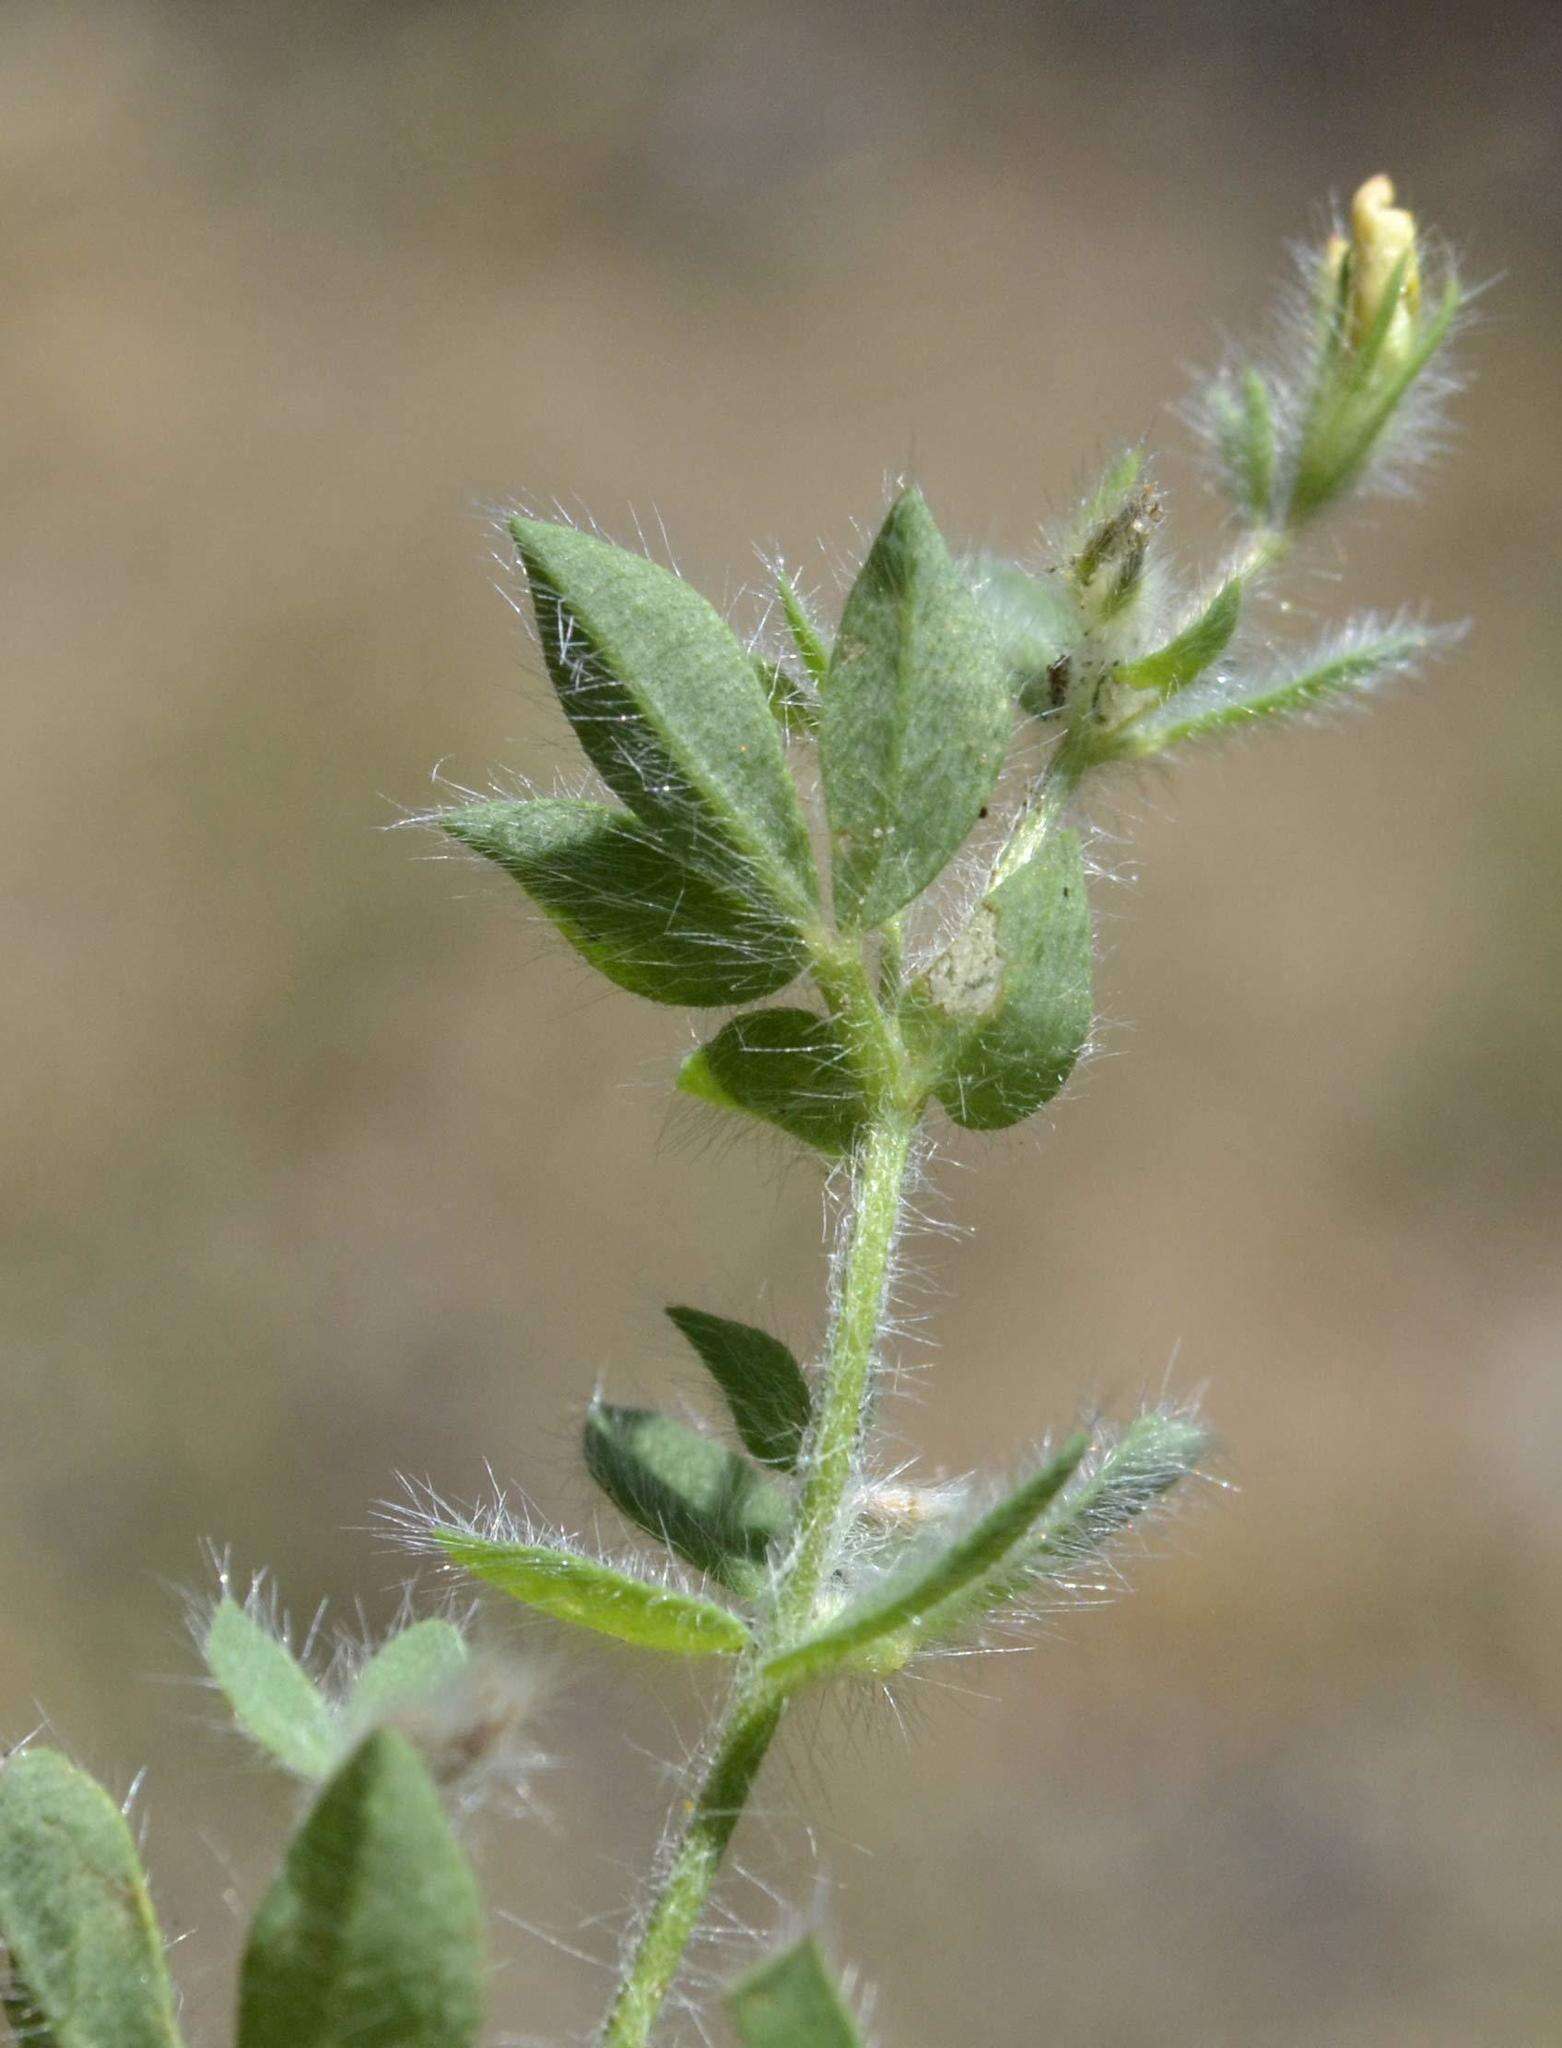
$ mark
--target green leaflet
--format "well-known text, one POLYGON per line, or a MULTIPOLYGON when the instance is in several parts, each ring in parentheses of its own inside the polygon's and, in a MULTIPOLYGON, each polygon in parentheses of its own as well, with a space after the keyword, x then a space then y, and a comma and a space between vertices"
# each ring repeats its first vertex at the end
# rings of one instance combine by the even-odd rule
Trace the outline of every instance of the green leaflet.
POLYGON ((479 801, 438 815, 445 832, 509 872, 587 960, 617 985, 656 1001, 697 1006, 719 1006, 758 1000, 792 981, 804 962, 804 947, 795 929, 751 889, 743 864, 732 858, 726 885, 671 853, 656 833, 630 814, 585 800, 552 798, 479 801))
POLYGON ((927 1067, 931 1086, 955 1121, 970 1129, 995 1130, 1024 1119, 1058 1093, 1087 1041, 1092 1021, 1092 961, 1090 917, 1078 834, 1055 829, 1029 861, 993 889, 943 954, 909 991, 902 1015, 908 1042, 927 1067))
POLYGON ((1150 543, 1159 510, 1157 497, 1143 480, 1143 451, 1135 447, 1124 450, 1108 467, 1074 523, 1075 545, 1067 568, 1082 615, 1091 626, 1102 627, 1133 604, 1141 592, 1150 543))
POLYGON ((1072 1478, 1089 1446, 1089 1436, 1081 1432, 1069 1440, 1042 1468, 996 1504, 960 1537, 939 1547, 917 1545, 887 1583, 859 1605, 845 1611, 820 1632, 769 1661, 766 1674, 779 1685, 788 1686, 855 1661, 893 1638, 897 1664, 916 1650, 924 1621, 945 1603, 975 1594, 979 1602, 981 1583, 1002 1572, 1005 1561, 1029 1537, 1041 1517, 1072 1478))
POLYGON ((437 1615, 412 1623, 389 1638, 366 1662, 359 1673, 347 1703, 347 1715, 354 1725, 362 1729, 400 1708, 439 1693, 467 1669, 471 1653, 459 1627, 437 1615))
POLYGON ((920 494, 911 489, 894 502, 848 598, 822 689, 821 763, 834 852, 834 905, 843 925, 874 927, 889 917, 936 878, 976 823, 1002 768, 1013 720, 1003 664, 980 610, 947 549, 920 494))
POLYGON ((1254 681, 1215 679, 1198 683, 1141 716, 1127 721, 1110 740, 1111 752, 1127 756, 1147 756, 1191 739, 1211 736, 1261 720, 1295 714, 1368 687, 1386 674, 1405 671, 1422 658, 1441 651, 1459 636, 1457 631, 1404 624, 1377 633, 1359 628, 1336 649, 1287 676, 1254 681))
POLYGON ((1233 577, 1223 584, 1200 616, 1162 648, 1118 669, 1117 680, 1127 686, 1168 696, 1186 687, 1216 660, 1230 642, 1239 621, 1243 598, 1243 585, 1240 577, 1233 577))
POLYGON ((813 1937, 809 1937, 760 1965, 729 1990, 726 2001, 743 2048, 860 2048, 861 2037, 813 1937))
POLYGON ((529 580, 545 657, 560 700, 588 756, 614 792, 686 860, 729 886, 734 851, 785 915, 805 918, 816 906, 817 882, 804 819, 782 743, 753 660, 717 613, 688 584, 644 559, 566 526, 517 517, 510 525, 529 580))
POLYGON ((33 1749, 0 1765, 0 1947, 8 1953, 9 1973, 0 1965, 4 2007, 19 2041, 43 2043, 43 2048, 177 2048, 179 2037, 162 1943, 130 1831, 119 1808, 95 1782, 52 1749, 33 1749))
POLYGON ((321 1779, 336 1765, 342 1746, 337 1721, 330 1703, 278 1636, 231 1598, 221 1599, 201 1644, 205 1661, 242 1731, 292 1773, 309 1780, 321 1779))
POLYGON ((464 1668, 470 1656, 463 1635, 451 1622, 435 1617, 411 1623, 386 1640, 364 1664, 343 1707, 322 1690, 277 1635, 239 1604, 225 1597, 213 1616, 202 1645, 204 1658, 242 1731, 294 1775, 313 1781, 323 1780, 336 1767, 353 1736, 398 1707, 438 1691, 464 1668))
POLYGON ((796 1008, 772 1008, 753 1011, 732 1019, 715 1037, 684 1060, 677 1083, 681 1091, 707 1102, 767 1121, 826 1153, 839 1156, 850 1149, 866 1110, 839 1029, 830 1019, 796 1008))
POLYGON ((685 1306, 673 1305, 665 1311, 720 1387, 744 1445, 762 1463, 793 1471, 813 1412, 809 1383, 791 1350, 780 1340, 755 1327, 685 1306))
POLYGON ((1072 1572, 1192 1472, 1208 1444, 1207 1433, 1194 1416, 1172 1410, 1152 1410, 1140 1415, 1118 1434, 1103 1429, 1094 1442, 1083 1432, 954 1541, 940 1543, 936 1533, 912 1547, 882 1585, 819 1631, 769 1660, 765 1675, 782 1690, 846 1666, 880 1675, 900 1669, 918 1649, 936 1644, 985 1617, 1041 1579, 1072 1572))
POLYGON ((683 1424, 651 1410, 595 1402, 584 1424, 584 1454, 588 1472, 624 1515, 707 1574, 747 1595, 761 1583, 767 1550, 787 1535, 793 1506, 787 1489, 744 1457, 683 1424))
POLYGON ((1271 394, 1263 374, 1250 364, 1236 378, 1223 378, 1208 391, 1208 414, 1228 493, 1250 524, 1261 525, 1267 521, 1273 499, 1276 470, 1276 442, 1271 394))
POLYGON ((1208 1433, 1193 1415, 1172 1410, 1148 1410, 1117 1434, 1103 1430, 1071 1482, 1043 1513, 1030 1540, 1016 1546, 1008 1562, 995 1566, 989 1576, 954 1590, 925 1616, 925 1640, 947 1636, 1044 1578, 1071 1573, 1157 1503, 1170 1489, 1191 1475, 1209 1443, 1208 1433))
POLYGON ((483 1941, 477 1888, 426 1770, 406 1739, 384 1729, 367 1737, 330 1780, 290 1848, 285 1866, 255 1917, 242 1967, 237 2048, 472 2048, 482 2022, 483 1941))
POLYGON ((555 1618, 641 1647, 682 1655, 737 1653, 747 1646, 750 1634, 741 1617, 714 1603, 664 1585, 629 1576, 595 1560, 545 1545, 496 1541, 455 1528, 441 1527, 430 1532, 449 1561, 499 1590, 555 1618))
POLYGON ((1069 587, 1061 577, 1033 577, 1011 563, 983 555, 964 565, 970 586, 992 634, 1013 695, 1027 712, 1041 717, 1056 708, 1052 701, 1052 671, 1078 643, 1084 630, 1069 587))
POLYGON ((818 701, 783 664, 756 657, 756 668, 772 715, 785 737, 789 739, 812 734, 818 726, 818 701))
MULTIPOLYGON (((1144 448, 1139 444, 1130 444, 1116 452, 1106 465, 1092 490, 1083 497, 1071 523, 1071 553, 1088 553, 1093 541, 1099 538, 1101 528, 1120 512, 1125 501, 1140 483, 1145 471, 1144 448)), ((1087 563, 1087 576, 1094 573, 1087 563)))
POLYGON ((793 581, 783 572, 777 577, 777 589, 787 623, 799 656, 811 680, 816 686, 822 682, 828 670, 830 658, 829 646, 815 624, 793 581))
POLYGON ((1151 1507, 1172 1487, 1190 1475, 1210 1444, 1209 1432, 1194 1413, 1165 1408, 1144 1411, 1115 1434, 1107 1431, 1082 1470, 1077 1485, 1067 1491, 1041 1531, 1043 1547, 1055 1557, 1076 1557, 1116 1533, 1151 1507))

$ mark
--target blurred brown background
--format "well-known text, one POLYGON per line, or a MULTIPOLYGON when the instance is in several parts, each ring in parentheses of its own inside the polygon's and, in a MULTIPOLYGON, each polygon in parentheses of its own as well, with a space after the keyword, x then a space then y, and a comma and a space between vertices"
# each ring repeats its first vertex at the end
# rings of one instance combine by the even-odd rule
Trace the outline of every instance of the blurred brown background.
MULTIPOLYGON (((11 5, 0 16, 6 908, 0 1119, 7 1173, 0 1462, 0 1733, 39 1719, 118 1787, 148 1763, 149 1850, 199 2043, 223 2043, 240 1901, 256 1897, 291 1799, 217 1731, 182 1635, 177 1587, 202 1584, 201 1538, 273 1567, 295 1612, 325 1597, 384 1621, 403 1566, 369 1524, 399 1469, 471 1496, 487 1460, 561 1518, 590 1513, 569 1445, 592 1382, 650 1399, 692 1387, 658 1305, 681 1297, 818 1338, 820 1201, 810 1171, 668 1113, 687 1020, 600 990, 488 880, 380 827, 450 776, 554 767, 565 735, 494 580, 483 508, 513 492, 580 503, 621 536, 661 514, 686 574, 736 599, 769 542, 827 585, 894 468, 913 465, 950 531, 1020 552, 1117 435, 1158 441, 1189 560, 1216 527, 1171 408, 1223 332, 1246 329, 1320 202, 1382 167, 1490 278, 1457 445, 1423 501, 1358 517, 1292 586, 1303 617, 1408 600, 1477 624, 1459 655, 1366 719, 1222 752, 1117 797, 1102 910, 1105 1049, 1046 1129, 951 1150, 938 1206, 975 1234, 920 1247, 939 1351, 895 1427, 952 1469, 1099 1398, 1207 1381, 1231 1476, 1136 1569, 1137 1595, 1007 1662, 945 1666, 907 1693, 913 1740, 876 1708, 794 1733, 726 1897, 742 1921, 774 1929, 773 1884, 873 1980, 888 2048, 970 2043, 1527 2044, 1556 2038, 1562 1862, 1562 1418, 1559 524, 1557 12, 1553 7, 603 4, 11 5)), ((494 1908, 603 1957, 700 1708, 683 1674, 527 1635, 555 1664, 539 1815, 479 1833, 494 1908)), ((495 2038, 559 2040, 590 2025, 602 1973, 498 1918, 495 2038)))

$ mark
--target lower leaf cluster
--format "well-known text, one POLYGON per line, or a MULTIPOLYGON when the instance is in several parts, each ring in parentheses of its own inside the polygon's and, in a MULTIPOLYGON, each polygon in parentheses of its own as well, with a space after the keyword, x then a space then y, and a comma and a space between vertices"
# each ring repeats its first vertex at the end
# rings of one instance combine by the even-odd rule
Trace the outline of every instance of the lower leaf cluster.
POLYGON ((789 1349, 754 1327, 680 1307, 670 1312, 712 1369, 746 1444, 769 1450, 768 1462, 723 1444, 690 1424, 645 1408, 594 1402, 585 1422, 586 1469, 626 1520, 739 1603, 735 1608, 668 1577, 649 1577, 560 1543, 530 1540, 495 1526, 447 1519, 439 1509, 410 1523, 415 1540, 466 1572, 552 1617, 638 1646, 683 1655, 744 1654, 764 1638, 762 1677, 777 1697, 832 1674, 889 1675, 919 1653, 967 1639, 990 1619, 1015 1610, 1038 1585, 1068 1586, 1078 1568, 1197 1466, 1206 1438, 1195 1416, 1171 1409, 1149 1410, 1117 1433, 1100 1426, 1077 1433, 1006 1489, 989 1489, 985 1504, 973 1507, 970 1492, 933 1514, 885 1515, 886 1499, 863 1499, 837 1537, 843 1565, 799 1631, 777 1643, 769 1626, 775 1573, 796 1533, 798 1473, 806 1473, 810 1442, 809 1383, 789 1349))

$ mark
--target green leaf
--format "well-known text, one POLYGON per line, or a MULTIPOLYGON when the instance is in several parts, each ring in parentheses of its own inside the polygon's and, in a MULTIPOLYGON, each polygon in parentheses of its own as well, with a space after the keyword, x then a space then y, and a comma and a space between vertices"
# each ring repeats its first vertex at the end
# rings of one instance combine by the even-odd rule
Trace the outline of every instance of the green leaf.
POLYGON ((443 812, 437 820, 447 833, 509 872, 587 960, 618 985, 659 1002, 716 1007, 757 1000, 792 981, 803 963, 805 948, 792 925, 741 886, 747 878, 740 863, 730 862, 731 887, 671 853, 655 833, 631 815, 581 799, 485 800, 443 812))
POLYGON ((974 826, 997 781, 1011 732, 1012 708, 997 648, 965 580, 951 559, 923 498, 912 489, 894 503, 848 598, 822 691, 821 763, 834 852, 834 889, 837 914, 847 926, 879 925, 935 879, 974 826))
POLYGON ((789 739, 813 733, 817 728, 819 712, 816 698, 805 690, 799 681, 783 664, 758 657, 756 667, 772 715, 783 734, 789 739))
POLYGON ((310 1780, 321 1779, 336 1765, 342 1746, 338 1723, 329 1702, 281 1639, 234 1600, 224 1597, 214 1613, 202 1646, 207 1668, 225 1696, 241 1730, 291 1772, 310 1780))
POLYGON ((588 756, 616 794, 686 860, 730 884, 734 850, 785 914, 807 917, 817 902, 817 885, 806 825, 778 732, 752 659, 722 619, 693 588, 654 564, 566 526, 517 517, 510 526, 527 573, 545 657, 560 700, 588 756))
POLYGON ((744 1445, 760 1461, 789 1471, 794 1469, 813 1413, 809 1383, 792 1351, 776 1337, 749 1325, 677 1304, 665 1310, 720 1387, 744 1445))
POLYGON ((1053 702, 1053 672, 1080 640, 1084 630, 1069 587, 1062 578, 1033 577, 1012 564, 985 555, 968 562, 965 569, 973 593, 992 634, 1013 695, 1027 712, 1041 717, 1056 708, 1053 702))
POLYGON ((766 1552, 786 1536, 793 1516, 789 1491, 741 1455, 673 1419, 647 1409, 594 1402, 584 1425, 584 1454, 588 1471, 622 1513, 704 1572, 748 1595, 762 1583, 766 1552))
POLYGON ((750 1632, 741 1617, 714 1603, 661 1584, 632 1577, 598 1561, 546 1545, 496 1541, 455 1528, 439 1527, 429 1532, 449 1561, 503 1592, 552 1617, 642 1647, 682 1655, 737 1653, 747 1646, 750 1632))
POLYGON ((437 1616, 414 1622, 390 1637, 363 1665, 350 1694, 347 1711, 356 1726, 363 1728, 401 1707, 434 1696, 462 1675, 470 1661, 470 1651, 461 1630, 449 1621, 437 1616))
POLYGON ((1081 501, 1072 523, 1073 545, 1076 551, 1088 549, 1099 528, 1118 514, 1141 480, 1146 465, 1143 445, 1133 444, 1124 447, 1109 460, 1094 487, 1081 501))
POLYGON ((1090 630, 1099 632, 1136 605, 1146 588, 1146 575, 1155 530, 1161 515, 1161 501, 1156 491, 1142 478, 1142 451, 1130 448, 1110 467, 1074 525, 1075 545, 1067 561, 1067 574, 1083 621, 1090 630))
POLYGON ((816 686, 822 682, 829 668, 830 650, 790 577, 783 572, 777 577, 777 588, 786 620, 799 656, 810 678, 816 686))
POLYGON ((832 1021, 803 1009, 773 1008, 749 1012, 730 1021, 712 1040, 685 1059, 677 1081, 680 1090, 701 1100, 776 1124, 788 1133, 831 1155, 848 1152, 866 1112, 840 1031, 832 1021))
POLYGON ((1225 375, 1208 389, 1205 414, 1228 494, 1250 523, 1262 526, 1268 519, 1274 493, 1276 465, 1276 442, 1271 395, 1265 377, 1249 364, 1237 375, 1225 375))
POLYGON ((1001 1569, 1073 1477, 1090 1443, 1087 1433, 1073 1436, 1041 1469, 1008 1494, 954 1541, 914 1546, 902 1565, 869 1597, 841 1614, 819 1633, 768 1661, 765 1675, 784 1687, 872 1654, 876 1646, 892 1645, 896 1664, 915 1652, 922 1623, 944 1604, 974 1591, 1001 1569))
POLYGON ((94 1781, 53 1750, 34 1748, 0 1765, 0 1944, 10 1965, 2 2002, 19 2041, 42 2042, 45 2048, 176 2048, 179 2038, 163 1947, 130 1831, 119 1808, 94 1781))
POLYGON ((1266 719, 1298 714, 1366 689, 1389 674, 1407 672, 1422 659, 1442 651, 1460 637, 1457 629, 1437 629, 1406 622, 1382 630, 1362 625, 1349 632, 1335 648, 1285 676, 1260 680, 1218 679, 1198 683, 1140 717, 1129 721, 1108 741, 1112 753, 1134 757, 1150 755, 1189 740, 1213 736, 1266 719))
POLYGON ((726 2001, 743 2048, 860 2048, 861 2037, 813 1937, 808 1937, 792 1948, 758 1966, 728 1992, 726 2001))
POLYGON ((289 1850, 286 1864, 255 1917, 242 1967, 237 2048, 472 2048, 482 2023, 483 1945, 478 1889, 427 1772, 407 1740, 383 1729, 367 1737, 330 1780, 289 1850))
POLYGON ((1071 1482, 1044 1513, 1030 1538, 985 1577, 953 1591, 924 1617, 923 1636, 928 1641, 945 1637, 1044 1579, 1070 1576, 1125 1529, 1156 1506, 1166 1493, 1191 1475, 1210 1442, 1207 1431, 1194 1415, 1164 1408, 1141 1414, 1117 1435, 1102 1430, 1071 1482))
POLYGON ((1089 1036, 1092 1019, 1092 959, 1090 918, 1079 838, 1073 831, 1054 830, 1029 862, 994 887, 944 953, 910 990, 902 1014, 908 1042, 927 1067, 930 1084, 952 1117, 968 1129, 993 1131, 1024 1119, 1051 1099, 1065 1082, 1089 1036))
POLYGON ((1190 684, 1224 652, 1239 623, 1243 597, 1242 578, 1233 576, 1222 585, 1203 612, 1186 628, 1158 650, 1118 669, 1117 679, 1128 686, 1169 696, 1190 684))
POLYGON ((1083 1565, 1194 1471, 1209 1442, 1197 1417, 1171 1408, 1144 1412, 1118 1434, 1104 1427, 1093 1439, 1077 1435, 1049 1462, 954 1541, 942 1540, 936 1530, 909 1546, 876 1590, 866 1592, 812 1637, 799 1642, 767 1661, 765 1676, 782 1691, 843 1667, 883 1675, 900 1669, 916 1651, 942 1642, 1048 1579, 1072 1579, 1083 1565))
POLYGON ((1134 599, 1141 587, 1150 534, 1157 511, 1155 496, 1143 481, 1143 449, 1130 446, 1109 464, 1094 492, 1084 502, 1074 523, 1075 544, 1068 567, 1073 585, 1094 624, 1102 624, 1118 614, 1134 599), (1096 581, 1105 568, 1114 572, 1103 584, 1096 581))
POLYGON ((1211 1443, 1208 1430, 1195 1413, 1160 1407, 1138 1415, 1117 1433, 1105 1432, 1072 1486, 1049 1516, 1041 1532, 1041 1546, 1050 1556, 1072 1561, 1097 1546, 1148 1511, 1174 1486, 1189 1477, 1211 1443))

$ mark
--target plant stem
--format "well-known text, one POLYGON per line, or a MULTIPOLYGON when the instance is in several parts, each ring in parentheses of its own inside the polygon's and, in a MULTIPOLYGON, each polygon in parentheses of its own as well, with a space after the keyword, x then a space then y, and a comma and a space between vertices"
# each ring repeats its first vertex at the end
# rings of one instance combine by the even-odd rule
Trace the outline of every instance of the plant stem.
POLYGON ((785 1700, 760 1682, 756 1673, 736 1690, 703 1783, 667 1863, 641 1935, 623 1973, 600 2037, 604 2048, 643 2048, 708 1898, 724 1851, 742 1812, 780 1718, 785 1700))
POLYGON ((918 1114, 899 1104, 888 1104, 868 1127, 856 1151, 837 1302, 790 1553, 781 1569, 772 1616, 740 1670, 705 1776, 658 1880, 642 1932, 624 1968, 600 2036, 601 2048, 643 2048, 710 1894, 719 1866, 784 1710, 786 1695, 763 1676, 765 1661, 777 1648, 807 1631, 832 1553, 867 1405, 918 1114))
POLYGON ((1082 774, 1082 764, 1067 734, 1049 758, 994 865, 989 887, 996 887, 1033 857, 1047 834, 1063 815, 1082 774))
POLYGON ((794 1545, 777 1593, 773 1648, 808 1626, 827 1566, 866 1411, 874 1360, 881 1330, 892 1254, 902 1212, 904 1186, 917 1119, 905 1110, 889 1109, 867 1129, 855 1161, 849 1231, 841 1256, 839 1288, 828 1361, 807 1456, 794 1545))
POLYGON ((900 1037, 879 998, 859 944, 820 930, 809 934, 811 975, 841 1029, 864 1099, 882 1113, 901 1102, 906 1093, 906 1063, 900 1037))

